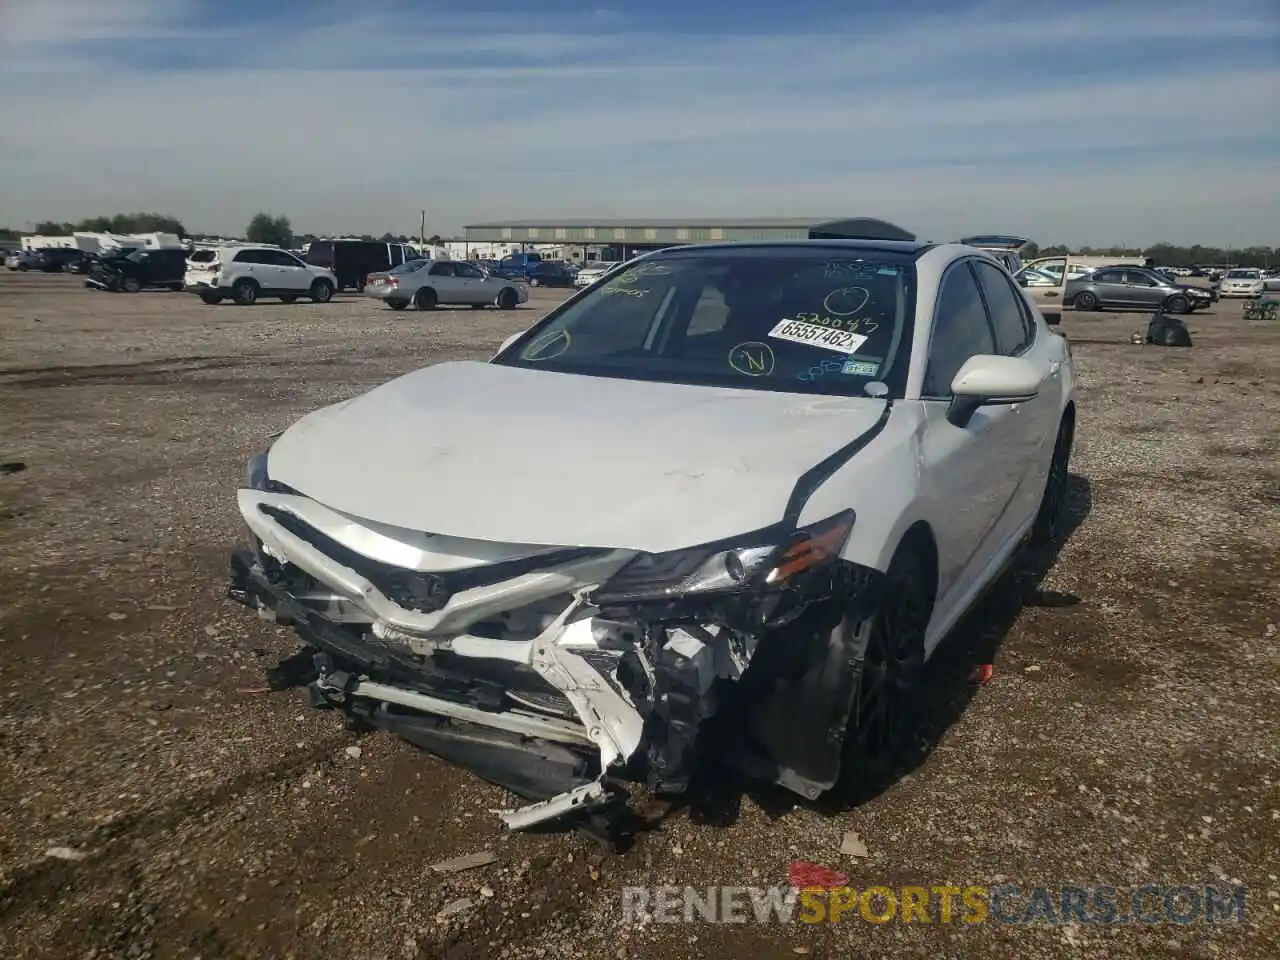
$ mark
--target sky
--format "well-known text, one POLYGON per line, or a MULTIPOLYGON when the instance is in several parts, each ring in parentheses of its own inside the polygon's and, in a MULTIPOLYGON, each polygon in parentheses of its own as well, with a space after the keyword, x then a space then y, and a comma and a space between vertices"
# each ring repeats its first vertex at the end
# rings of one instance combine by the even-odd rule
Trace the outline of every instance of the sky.
POLYGON ((425 208, 429 232, 456 234, 465 223, 538 218, 881 216, 935 240, 979 232, 1020 234, 1045 243, 1136 246, 1162 241, 1220 246, 1280 245, 1280 1, 1078 0, 1058 5, 1000 0, 658 0, 606 7, 578 0, 436 2, 432 0, 0 0, 0 227, 140 210, 172 214, 194 231, 240 235, 255 211, 286 215, 299 233, 416 233, 425 208))

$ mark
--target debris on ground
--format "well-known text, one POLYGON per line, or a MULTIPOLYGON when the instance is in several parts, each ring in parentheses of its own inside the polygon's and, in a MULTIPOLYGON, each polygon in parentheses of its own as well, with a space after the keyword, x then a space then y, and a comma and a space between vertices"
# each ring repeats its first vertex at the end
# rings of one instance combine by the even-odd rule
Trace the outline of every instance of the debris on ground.
POLYGON ((463 898, 452 901, 447 904, 436 913, 436 921, 443 921, 449 918, 464 912, 474 906, 474 901, 469 898, 463 898))
POLYGON ((869 852, 864 840, 854 831, 850 831, 844 834, 840 852, 844 855, 859 858, 866 858, 870 856, 869 852))
POLYGON ((442 874, 451 874, 492 864, 498 862, 499 858, 491 851, 486 850, 471 854, 461 856, 448 860, 432 864, 430 868, 434 872, 442 874))
POLYGON ((66 846, 54 846, 47 849, 45 852, 46 857, 59 860, 75 862, 83 860, 87 858, 88 854, 82 851, 66 846))

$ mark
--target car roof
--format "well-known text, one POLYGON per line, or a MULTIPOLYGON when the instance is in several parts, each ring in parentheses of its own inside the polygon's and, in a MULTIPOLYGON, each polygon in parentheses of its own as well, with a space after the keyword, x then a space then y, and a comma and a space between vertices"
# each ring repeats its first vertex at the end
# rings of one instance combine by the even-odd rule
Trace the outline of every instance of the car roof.
POLYGON ((919 241, 830 239, 799 239, 793 240, 759 241, 734 241, 730 242, 686 244, 655 251, 647 256, 660 256, 664 254, 694 250, 725 251, 748 249, 764 250, 773 249, 810 249, 814 250, 872 251, 911 256, 916 256, 938 245, 919 241))

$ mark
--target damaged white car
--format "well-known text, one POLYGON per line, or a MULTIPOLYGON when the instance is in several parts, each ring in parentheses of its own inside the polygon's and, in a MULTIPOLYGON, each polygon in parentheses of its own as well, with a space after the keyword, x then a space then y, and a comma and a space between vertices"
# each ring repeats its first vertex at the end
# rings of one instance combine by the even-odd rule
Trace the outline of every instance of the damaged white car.
POLYGON ((1027 539, 1052 540, 1063 504, 1076 414, 1070 349, 997 262, 969 245, 923 243, 880 221, 850 221, 814 230, 809 241, 692 245, 641 257, 509 340, 490 362, 441 362, 304 417, 252 460, 238 500, 252 543, 232 557, 231 597, 296 628, 304 647, 272 675, 275 686, 308 685, 314 702, 395 733, 531 801, 503 818, 514 829, 609 804, 616 779, 640 780, 657 793, 681 792, 708 756, 813 798, 893 749, 910 711, 921 664, 1027 539))

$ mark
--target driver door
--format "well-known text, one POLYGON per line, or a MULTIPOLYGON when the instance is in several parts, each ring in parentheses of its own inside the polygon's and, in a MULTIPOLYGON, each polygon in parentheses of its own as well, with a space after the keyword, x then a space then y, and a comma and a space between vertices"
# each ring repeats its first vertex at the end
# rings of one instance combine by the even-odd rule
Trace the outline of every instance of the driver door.
POLYGON ((956 605, 965 603, 1005 544, 1009 510, 1022 484, 1028 417, 1019 405, 982 406, 962 428, 946 419, 952 398, 951 382, 971 356, 1001 354, 995 329, 973 268, 974 260, 954 263, 943 278, 933 321, 926 372, 920 391, 923 422, 919 430, 921 496, 935 531, 938 551, 938 590, 935 607, 940 622, 949 622, 956 605))

